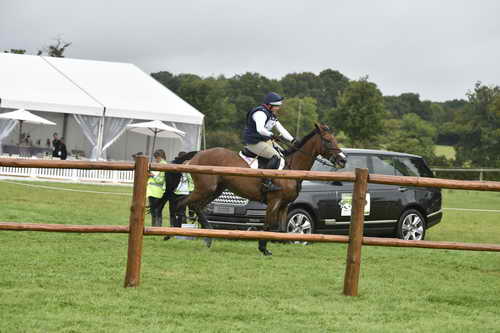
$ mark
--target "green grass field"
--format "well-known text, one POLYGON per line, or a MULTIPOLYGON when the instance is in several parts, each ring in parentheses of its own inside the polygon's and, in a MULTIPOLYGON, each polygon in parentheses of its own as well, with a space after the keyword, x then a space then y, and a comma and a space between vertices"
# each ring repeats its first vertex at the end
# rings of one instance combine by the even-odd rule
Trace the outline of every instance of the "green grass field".
POLYGON ((456 159, 455 158, 455 150, 453 146, 437 145, 435 145, 435 147, 434 151, 437 156, 443 156, 450 160, 456 159))
MULTIPOLYGON (((500 253, 421 249, 363 247, 359 297, 346 297, 341 294, 345 270, 346 244, 316 244, 302 246, 272 243, 268 245, 275 255, 271 258, 260 256, 255 241, 216 240, 212 248, 207 250, 202 241, 172 239, 167 242, 156 236, 145 237, 140 288, 123 288, 127 251, 127 234, 77 234, 0 231, 0 332, 284 332, 498 332, 500 328, 500 253)), ((130 187, 24 182, 8 183, 0 179, 0 221, 81 224, 127 224, 130 204, 130 187), (105 192, 109 194, 66 191, 60 189, 105 192), (25 185, 46 186, 51 188, 32 187, 25 185)), ((487 212, 446 211, 443 222, 428 231, 428 240, 500 243, 500 213, 487 212)), ((444 207, 484 209, 499 209, 500 193, 446 190, 444 194, 444 207)))

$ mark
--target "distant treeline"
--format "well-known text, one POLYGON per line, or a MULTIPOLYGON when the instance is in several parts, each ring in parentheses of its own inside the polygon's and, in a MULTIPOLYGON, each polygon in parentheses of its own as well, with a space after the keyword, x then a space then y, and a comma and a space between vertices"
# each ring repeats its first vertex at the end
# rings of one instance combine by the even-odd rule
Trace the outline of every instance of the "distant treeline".
POLYGON ((375 83, 369 82, 367 77, 352 81, 337 70, 327 69, 317 75, 309 72, 288 74, 279 80, 267 78, 257 73, 247 73, 227 78, 223 76, 213 77, 202 77, 191 74, 174 75, 166 70, 151 74, 154 78, 205 114, 207 147, 221 146, 236 149, 241 148, 241 132, 244 127, 246 112, 260 103, 267 92, 274 91, 287 97, 279 119, 294 136, 303 136, 312 130, 315 122, 325 123, 335 129, 336 136, 343 145, 358 148, 380 148, 422 155, 434 166, 463 166, 500 167, 500 88, 496 86, 487 86, 477 82, 468 92, 464 92, 466 99, 437 102, 421 100, 418 93, 404 93, 398 96, 383 96, 375 83), (435 144, 453 146, 456 151, 455 161, 434 155, 435 144))

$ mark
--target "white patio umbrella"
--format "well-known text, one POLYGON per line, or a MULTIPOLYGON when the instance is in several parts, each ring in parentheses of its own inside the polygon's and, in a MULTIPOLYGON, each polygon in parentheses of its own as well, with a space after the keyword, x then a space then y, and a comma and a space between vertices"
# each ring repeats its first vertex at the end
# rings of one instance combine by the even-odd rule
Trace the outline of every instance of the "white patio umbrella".
POLYGON ((182 140, 185 134, 186 133, 171 126, 167 125, 162 122, 157 120, 147 122, 137 123, 127 125, 128 129, 134 132, 150 136, 153 136, 153 143, 151 153, 151 160, 153 153, 154 149, 156 140, 157 137, 168 138, 177 138, 182 140))
POLYGON ((24 109, 20 109, 18 110, 4 113, 0 114, 0 118, 18 120, 19 122, 19 143, 21 143, 22 133, 22 127, 23 123, 37 124, 50 125, 57 125, 53 122, 38 116, 24 109))

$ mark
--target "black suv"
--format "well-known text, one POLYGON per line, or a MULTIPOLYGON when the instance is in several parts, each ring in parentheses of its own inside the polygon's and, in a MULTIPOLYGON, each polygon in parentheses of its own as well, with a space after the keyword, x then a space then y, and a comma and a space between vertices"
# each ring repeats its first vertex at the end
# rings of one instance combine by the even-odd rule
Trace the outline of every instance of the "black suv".
MULTIPOLYGON (((441 190, 437 188, 410 187, 395 185, 387 185, 368 183, 367 204, 365 208, 365 235, 378 236, 393 236, 403 239, 424 240, 426 229, 440 222, 442 217, 441 203, 442 204, 441 190)), ((296 200, 289 205, 286 225, 280 229, 296 233, 313 233, 348 234, 350 221, 353 182, 327 181, 303 181, 301 191, 296 200)), ((356 168, 368 168, 369 173, 388 175, 425 177, 433 177, 432 171, 428 167, 422 157, 416 155, 378 150, 351 149, 343 148, 348 157, 345 169, 337 170, 317 162, 313 166, 313 171, 352 171, 356 168)), ((214 228, 250 230, 262 227, 266 208, 265 204, 236 196, 232 192, 226 191, 209 205, 205 212, 208 220, 214 228)))

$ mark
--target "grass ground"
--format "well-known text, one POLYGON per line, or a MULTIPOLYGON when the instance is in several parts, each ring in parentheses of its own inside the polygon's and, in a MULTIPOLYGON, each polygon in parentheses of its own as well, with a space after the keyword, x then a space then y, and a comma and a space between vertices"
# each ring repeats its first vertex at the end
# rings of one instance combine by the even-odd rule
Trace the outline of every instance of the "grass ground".
MULTIPOLYGON (((127 234, 74 234, 0 231, 0 332, 276 332, 430 332, 498 332, 500 325, 500 262, 498 253, 371 247, 363 247, 359 297, 345 297, 341 294, 345 269, 346 246, 342 244, 316 244, 300 246, 273 243, 269 245, 275 255, 271 258, 259 255, 254 241, 215 241, 211 249, 204 248, 204 242, 173 239, 166 242, 160 237, 146 237, 144 242, 141 287, 132 289, 123 289, 127 248, 127 234)), ((0 221, 38 222, 78 224, 127 224, 130 204, 129 188, 70 184, 34 184, 60 188, 117 193, 113 194, 81 193, 0 182, 0 221)), ((500 243, 500 213, 446 211, 443 222, 428 231, 428 239, 434 240, 500 243)), ((463 191, 444 191, 444 206, 481 209, 499 209, 500 193, 463 191)))
POLYGON ((435 149, 434 150, 436 155, 439 156, 443 156, 450 160, 454 160, 455 158, 455 150, 453 146, 439 145, 435 145, 435 149))

